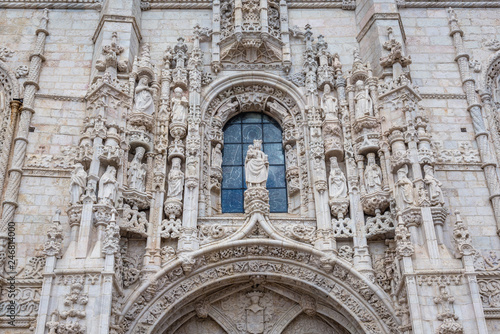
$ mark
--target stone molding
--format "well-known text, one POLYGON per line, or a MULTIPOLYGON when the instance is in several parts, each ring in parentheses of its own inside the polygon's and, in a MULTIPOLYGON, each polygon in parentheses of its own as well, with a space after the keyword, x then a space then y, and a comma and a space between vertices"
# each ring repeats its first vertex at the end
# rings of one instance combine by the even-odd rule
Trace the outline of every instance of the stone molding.
POLYGON ((281 241, 265 239, 247 239, 209 247, 189 254, 189 271, 184 270, 183 259, 177 259, 169 263, 142 285, 137 287, 123 308, 124 319, 132 319, 127 332, 134 332, 142 327, 149 328, 158 324, 161 316, 170 310, 187 295, 204 288, 210 284, 248 274, 273 276, 275 274, 321 289, 346 308, 355 319, 361 315, 355 312, 361 312, 370 321, 359 321, 364 326, 371 325, 373 329, 382 330, 381 323, 385 323, 388 328, 393 328, 397 324, 388 296, 376 285, 355 270, 351 264, 339 258, 333 258, 331 264, 327 264, 326 254, 311 247, 297 244, 287 244, 281 241), (351 302, 341 301, 347 292, 351 302), (350 309, 354 302, 355 307, 350 309), (261 269, 262 264, 266 269, 261 269))
POLYGON ((85 97, 72 96, 62 95, 39 94, 34 95, 38 98, 43 99, 50 99, 58 101, 62 101, 81 102, 81 103, 85 102, 85 97))
POLYGON ((0 8, 8 8, 31 9, 91 9, 100 11, 102 7, 102 2, 99 0, 80 0, 77 2, 70 0, 46 0, 42 1, 32 0, 26 0, 22 1, 14 0, 0 0, 0 8))
POLYGON ((422 99, 461 99, 465 100, 466 99, 466 95, 464 94, 421 94, 422 99))
MULTIPOLYGON (((174 0, 151 0, 149 1, 142 1, 141 6, 142 10, 167 9, 212 9, 212 0, 187 0, 182 1, 174 0)), ((314 0, 288 0, 288 8, 294 9, 315 8, 339 8, 347 10, 355 10, 355 4, 350 4, 350 1, 334 0, 312 1, 314 0), (345 2, 349 2, 349 5, 346 5, 345 2)))
POLYGON ((397 3, 398 8, 447 8, 451 7, 458 8, 500 8, 500 3, 496 1, 445 1, 441 0, 433 1, 411 0, 398 0, 397 3))

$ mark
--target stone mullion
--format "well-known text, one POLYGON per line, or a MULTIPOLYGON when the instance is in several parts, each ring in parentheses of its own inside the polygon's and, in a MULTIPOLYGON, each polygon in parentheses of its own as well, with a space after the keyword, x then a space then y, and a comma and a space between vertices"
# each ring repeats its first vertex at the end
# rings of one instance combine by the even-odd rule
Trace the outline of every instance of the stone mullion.
POLYGON ((47 27, 48 23, 48 10, 45 10, 39 27, 36 32, 37 38, 35 42, 34 50, 30 57, 30 65, 28 77, 24 84, 25 88, 24 98, 20 118, 17 129, 17 136, 14 141, 14 145, 12 162, 12 166, 9 171, 9 177, 7 183, 0 228, 0 233, 4 234, 6 232, 7 224, 13 220, 16 209, 18 205, 17 202, 22 175, 22 169, 25 160, 29 129, 34 111, 35 94, 39 88, 38 83, 42 65, 44 59, 43 55, 46 39, 48 35, 47 27))
POLYGON ((471 116, 476 137, 476 141, 481 157, 483 163, 482 167, 485 174, 491 202, 494 213, 497 226, 497 234, 500 233, 500 185, 496 169, 496 165, 491 154, 487 133, 482 115, 482 107, 478 100, 478 97, 475 91, 475 83, 470 73, 469 64, 469 56, 465 51, 463 43, 463 33, 458 24, 458 20, 454 11, 449 9, 450 17, 449 23, 451 31, 450 35, 453 39, 456 52, 456 59, 462 80, 463 88, 467 98, 469 112, 471 116))

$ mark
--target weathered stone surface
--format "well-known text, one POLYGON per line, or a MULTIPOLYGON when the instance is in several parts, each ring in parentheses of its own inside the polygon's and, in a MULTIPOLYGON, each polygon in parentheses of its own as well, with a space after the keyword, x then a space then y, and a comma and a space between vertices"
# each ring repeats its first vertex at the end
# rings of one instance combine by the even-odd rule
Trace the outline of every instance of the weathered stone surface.
POLYGON ((401 0, 322 1, 296 0, 78 0, 24 1, 0 0, 0 328, 2 333, 255 333, 497 333, 500 329, 500 181, 497 167, 500 157, 500 8, 495 1, 470 2, 401 0), (275 128, 263 122, 263 135, 257 135, 246 117, 238 127, 255 135, 239 140, 226 125, 234 116, 262 112, 277 122, 275 128), (223 212, 225 201, 233 201, 240 212, 223 212), (280 210, 275 205, 279 191, 287 191, 280 210), (241 197, 225 196, 227 189, 240 191, 241 197), (228 171, 239 163, 240 175, 228 171))

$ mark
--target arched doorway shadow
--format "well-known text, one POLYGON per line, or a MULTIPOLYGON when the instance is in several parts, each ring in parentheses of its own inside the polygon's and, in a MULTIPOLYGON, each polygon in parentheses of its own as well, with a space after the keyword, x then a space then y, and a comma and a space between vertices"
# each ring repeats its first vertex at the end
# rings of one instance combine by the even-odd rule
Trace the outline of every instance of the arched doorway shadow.
POLYGON ((195 326, 200 334, 217 328, 224 333, 233 333, 248 332, 276 334, 296 333, 311 330, 315 333, 327 334, 332 333, 345 333, 360 334, 365 332, 356 319, 342 310, 342 306, 317 291, 307 286, 297 285, 291 280, 273 276, 250 275, 239 277, 237 281, 230 280, 207 289, 198 297, 194 295, 178 307, 178 311, 165 316, 163 320, 152 332, 160 334, 183 333, 195 326), (204 324, 202 319, 209 319, 204 324))

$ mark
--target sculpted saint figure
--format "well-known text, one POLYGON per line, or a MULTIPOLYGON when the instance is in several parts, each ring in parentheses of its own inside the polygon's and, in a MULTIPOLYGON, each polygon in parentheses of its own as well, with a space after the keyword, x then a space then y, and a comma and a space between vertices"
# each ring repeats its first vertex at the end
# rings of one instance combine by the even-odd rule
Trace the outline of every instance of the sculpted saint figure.
POLYGON ((99 183, 99 188, 98 195, 99 203, 113 205, 116 199, 117 191, 116 169, 112 166, 108 166, 105 172, 101 177, 99 183))
POLYGON ((262 140, 254 140, 254 144, 249 146, 246 157, 245 162, 245 170, 246 184, 248 188, 260 186, 265 187, 268 177, 268 172, 269 166, 268 157, 261 149, 262 140))
POLYGON ((72 173, 71 178, 70 193, 71 201, 70 199, 72 205, 80 202, 80 198, 86 186, 87 182, 87 174, 84 169, 83 164, 77 163, 73 172, 72 173))
POLYGON ((327 84, 324 89, 324 94, 322 98, 321 105, 324 111, 326 120, 334 120, 338 118, 338 101, 331 93, 331 89, 329 85, 327 84))
POLYGON ((222 164, 222 157, 221 144, 217 144, 212 150, 212 167, 218 167, 220 168, 222 164))
POLYGON ((145 150, 143 147, 137 147, 134 158, 130 164, 128 172, 128 182, 129 188, 137 190, 142 192, 146 190, 145 189, 146 165, 141 162, 144 156, 145 150))
POLYGON ((429 191, 430 201, 432 205, 440 204, 444 204, 444 199, 442 189, 441 190, 442 183, 434 177, 433 167, 429 165, 425 165, 424 170, 425 174, 424 181, 428 186, 429 191))
POLYGON ((172 99, 172 122, 178 122, 183 123, 186 121, 189 102, 185 96, 183 96, 183 92, 182 88, 178 87, 174 90, 174 96, 172 99))
POLYGON ((167 198, 174 198, 182 201, 183 190, 184 184, 184 174, 181 170, 181 158, 172 158, 172 167, 168 175, 168 189, 167 198))
POLYGON ((368 156, 368 163, 365 170, 364 176, 365 185, 367 193, 371 193, 376 192, 381 190, 382 184, 382 172, 380 167, 376 164, 375 159, 375 153, 368 153, 367 158, 368 156))
POLYGON ((135 99, 134 112, 141 112, 149 114, 153 114, 154 110, 153 98, 152 94, 154 90, 148 86, 148 76, 141 76, 138 84, 135 90, 135 99))
POLYGON ((355 113, 356 119, 360 118, 366 115, 370 115, 373 116, 373 102, 365 85, 362 80, 358 80, 355 85, 355 113))
POLYGON ((347 186, 346 179, 344 174, 338 165, 337 157, 330 157, 330 164, 331 170, 330 168, 329 183, 329 195, 330 199, 339 198, 343 198, 347 197, 347 186))
POLYGON ((412 181, 407 177, 408 171, 408 166, 404 165, 399 169, 397 173, 398 177, 398 182, 397 180, 396 186, 398 190, 399 199, 402 200, 401 205, 406 208, 408 205, 413 205, 414 201, 414 190, 412 181))
POLYGON ((286 159, 287 167, 290 167, 297 166, 297 158, 296 149, 289 144, 287 144, 285 148, 286 154, 286 159))

